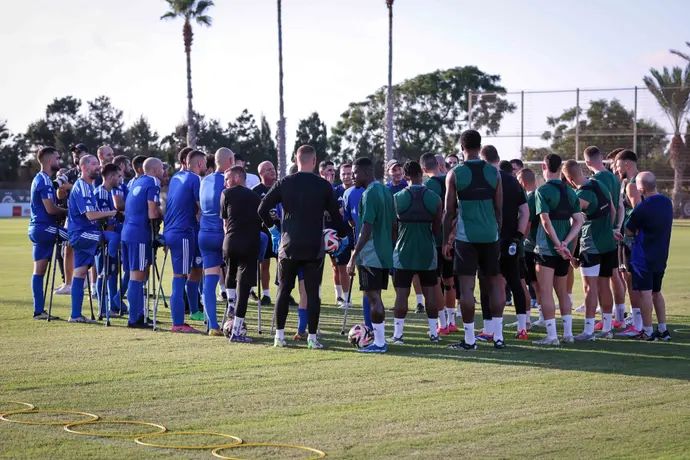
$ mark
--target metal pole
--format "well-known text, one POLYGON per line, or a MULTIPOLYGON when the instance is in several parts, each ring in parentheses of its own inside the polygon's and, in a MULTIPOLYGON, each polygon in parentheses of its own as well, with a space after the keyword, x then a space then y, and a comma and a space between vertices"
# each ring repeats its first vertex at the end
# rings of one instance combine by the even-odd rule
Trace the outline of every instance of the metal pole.
POLYGON ((578 87, 576 90, 576 116, 575 139, 575 159, 579 161, 579 154, 580 150, 579 141, 580 127, 579 123, 580 119, 580 90, 578 87))
POLYGON ((473 93, 472 90, 468 90, 468 96, 467 94, 468 100, 468 127, 466 128, 471 129, 472 127, 472 109, 473 105, 472 100, 473 93))
POLYGON ((522 157, 524 150, 524 91, 521 91, 521 121, 520 142, 520 156, 522 157))
POLYGON ((278 30, 279 52, 279 110, 278 133, 278 177, 281 178, 285 177, 286 173, 286 165, 287 161, 286 152, 286 142, 285 123, 284 112, 283 67, 282 38, 282 9, 281 0, 277 0, 278 30))
POLYGON ((634 99, 633 122, 633 151, 637 154, 637 128, 638 94, 638 88, 636 85, 634 88, 634 99))
POLYGON ((393 16, 392 10, 393 4, 393 0, 387 1, 389 21, 389 32, 388 67, 388 82, 386 95, 385 146, 385 161, 386 163, 393 158, 393 146, 394 142, 393 129, 393 100, 392 77, 392 69, 393 43, 392 38, 393 16))

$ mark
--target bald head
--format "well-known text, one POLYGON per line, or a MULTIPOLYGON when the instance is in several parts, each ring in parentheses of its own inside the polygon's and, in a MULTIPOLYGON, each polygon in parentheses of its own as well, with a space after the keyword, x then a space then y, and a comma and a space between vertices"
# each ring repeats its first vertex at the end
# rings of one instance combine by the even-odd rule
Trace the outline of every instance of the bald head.
POLYGON ((114 151, 108 144, 101 146, 97 149, 97 153, 98 159, 102 165, 104 165, 112 163, 114 158, 114 151))
POLYGON ((155 177, 161 180, 163 176, 163 164, 161 160, 154 157, 150 157, 145 160, 143 164, 144 173, 149 176, 155 177))
POLYGON ((647 196, 657 193, 656 186, 656 180, 655 176, 652 172, 648 171, 644 171, 637 174, 636 179, 636 185, 638 189, 642 195, 647 196))
POLYGON ((235 155, 233 151, 225 147, 220 147, 215 153, 216 172, 223 172, 235 165, 234 164, 234 157, 235 155))

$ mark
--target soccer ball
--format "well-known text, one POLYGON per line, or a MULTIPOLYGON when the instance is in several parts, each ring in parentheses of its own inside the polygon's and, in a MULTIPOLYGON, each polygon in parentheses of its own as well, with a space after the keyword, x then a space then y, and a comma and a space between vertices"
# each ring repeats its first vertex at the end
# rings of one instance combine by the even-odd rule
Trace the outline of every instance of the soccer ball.
POLYGON ((324 229, 323 234, 324 248, 327 253, 331 254, 337 251, 340 245, 340 240, 338 236, 336 231, 332 229, 324 229))
POLYGON ((367 346, 373 342, 373 331, 368 327, 364 324, 355 324, 350 330, 348 334, 348 341, 356 348, 362 348, 367 346))
MULTIPOLYGON (((232 334, 233 327, 234 321, 234 316, 232 316, 227 319, 223 325, 222 330, 223 333, 226 338, 230 338, 232 334)), ((240 335, 245 336, 247 332, 246 323, 243 323, 241 328, 240 335)))

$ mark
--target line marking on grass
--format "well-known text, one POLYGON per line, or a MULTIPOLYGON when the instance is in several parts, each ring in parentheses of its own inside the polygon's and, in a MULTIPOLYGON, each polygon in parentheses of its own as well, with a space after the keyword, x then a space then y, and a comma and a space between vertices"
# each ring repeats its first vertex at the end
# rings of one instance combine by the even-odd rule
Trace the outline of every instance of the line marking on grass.
POLYGON ((690 328, 682 328, 680 329, 674 329, 673 331, 676 333, 686 334, 690 334, 690 328))

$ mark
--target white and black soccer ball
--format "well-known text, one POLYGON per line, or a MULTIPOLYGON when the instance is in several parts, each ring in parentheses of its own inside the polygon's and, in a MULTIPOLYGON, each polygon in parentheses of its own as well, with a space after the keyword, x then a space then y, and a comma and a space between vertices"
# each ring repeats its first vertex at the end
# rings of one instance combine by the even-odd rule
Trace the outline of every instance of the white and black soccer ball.
MULTIPOLYGON (((223 333, 226 338, 231 338, 234 322, 234 316, 232 316, 227 319, 223 325, 222 330, 223 333)), ((247 333, 246 323, 243 323, 241 328, 240 335, 245 336, 247 333)))
POLYGON ((348 341, 356 348, 363 348, 369 345, 374 341, 373 332, 367 325, 363 323, 354 325, 350 330, 348 334, 348 341))
POLYGON ((340 244, 340 239, 337 235, 336 231, 332 229, 323 229, 323 236, 324 248, 327 253, 332 254, 336 252, 339 248, 340 244))

